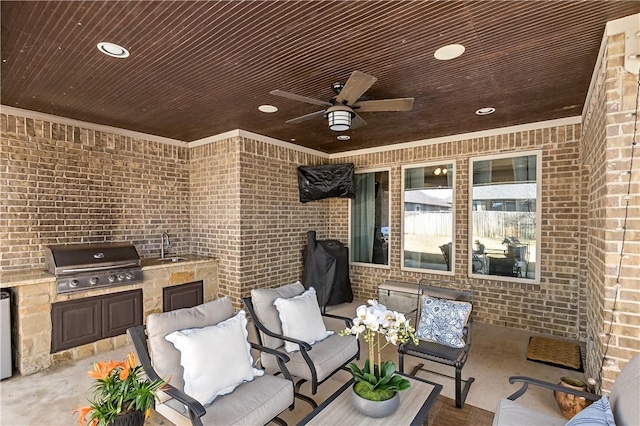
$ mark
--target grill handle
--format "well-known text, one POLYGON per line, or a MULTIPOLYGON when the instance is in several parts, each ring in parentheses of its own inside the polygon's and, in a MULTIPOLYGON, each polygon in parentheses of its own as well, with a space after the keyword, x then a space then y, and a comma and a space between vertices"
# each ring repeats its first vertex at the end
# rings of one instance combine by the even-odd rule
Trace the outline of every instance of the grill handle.
POLYGON ((92 267, 84 268, 64 269, 60 272, 64 274, 71 273, 80 273, 98 271, 108 270, 112 269, 128 267, 137 267, 140 265, 134 261, 130 263, 122 264, 108 266, 92 267))

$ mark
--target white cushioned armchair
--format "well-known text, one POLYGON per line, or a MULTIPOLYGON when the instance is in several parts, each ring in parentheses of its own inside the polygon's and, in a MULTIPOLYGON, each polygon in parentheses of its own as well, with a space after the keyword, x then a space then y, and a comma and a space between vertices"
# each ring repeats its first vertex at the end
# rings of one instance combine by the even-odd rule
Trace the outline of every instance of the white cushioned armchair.
POLYGON ((285 410, 294 408, 294 386, 285 364, 289 357, 248 341, 244 310, 234 315, 231 300, 225 297, 192 308, 182 309, 148 316, 146 326, 132 327, 127 331, 132 340, 139 360, 149 378, 169 380, 170 386, 163 390, 170 398, 156 409, 175 423, 178 418, 180 424, 190 421, 193 425, 262 425, 273 421, 286 426, 286 423, 276 416, 285 410), (270 352, 278 366, 284 374, 275 376, 254 368, 251 349, 270 352), (167 407, 179 413, 171 412, 167 407))
MULTIPOLYGON (((296 391, 304 381, 311 381, 312 394, 316 394, 318 385, 342 368, 349 362, 359 357, 359 342, 355 336, 341 336, 329 333, 323 327, 322 317, 343 320, 345 327, 350 325, 350 319, 328 314, 321 314, 314 291, 310 293, 312 289, 306 290, 300 282, 273 289, 255 289, 251 291, 251 297, 242 298, 256 326, 258 342, 290 358, 286 366, 291 375, 300 378, 296 385, 296 391), (283 309, 286 301, 297 301, 301 302, 299 308, 302 315, 298 316, 289 312, 289 326, 297 324, 298 328, 309 328, 311 323, 320 322, 320 335, 324 329, 325 335, 313 343, 308 343, 310 339, 296 338, 287 333, 287 325, 282 323, 283 309)), ((261 352, 261 364, 269 371, 278 367, 276 358, 273 353, 261 352)), ((297 393, 297 396, 313 405, 313 400, 297 393)), ((309 330, 294 330, 306 334, 309 330)))

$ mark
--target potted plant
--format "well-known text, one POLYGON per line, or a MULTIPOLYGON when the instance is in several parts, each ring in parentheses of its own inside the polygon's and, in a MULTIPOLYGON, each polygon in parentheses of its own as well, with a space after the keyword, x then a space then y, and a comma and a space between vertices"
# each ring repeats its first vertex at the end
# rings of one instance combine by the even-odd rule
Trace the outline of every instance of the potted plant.
POLYGON ((399 402, 398 392, 410 388, 410 381, 395 373, 396 369, 393 361, 381 361, 381 351, 390 344, 396 345, 411 340, 414 344, 418 344, 418 340, 414 334, 415 330, 402 313, 391 311, 375 300, 369 300, 367 305, 362 305, 357 308, 352 327, 341 330, 340 335, 363 335, 369 347, 369 356, 361 370, 355 363, 350 363, 349 367, 355 380, 352 392, 352 402, 355 408, 365 415, 372 417, 384 417, 390 415, 397 409, 399 402))
POLYGON ((142 425, 153 406, 157 391, 166 383, 160 380, 150 381, 143 376, 142 366, 137 365, 135 354, 131 352, 123 362, 107 361, 96 363, 93 370, 86 373, 96 381, 93 386, 94 393, 89 406, 79 408, 73 411, 79 413, 78 424, 82 426, 88 420, 88 426, 129 425, 142 425))

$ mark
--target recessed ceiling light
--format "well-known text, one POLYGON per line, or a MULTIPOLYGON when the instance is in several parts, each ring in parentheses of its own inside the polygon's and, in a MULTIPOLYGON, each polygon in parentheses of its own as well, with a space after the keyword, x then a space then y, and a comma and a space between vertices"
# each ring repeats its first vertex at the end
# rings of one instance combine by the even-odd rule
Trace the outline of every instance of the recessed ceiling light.
POLYGON ((273 113, 278 111, 278 108, 272 105, 261 105, 257 108, 262 112, 267 113, 273 113))
POLYGON ((350 140, 350 136, 346 135, 341 135, 337 136, 337 139, 341 141, 345 141, 350 140))
POLYGON ((97 44, 98 50, 107 55, 118 58, 125 58, 130 55, 127 49, 116 44, 107 42, 101 42, 97 44))
POLYGON ((462 55, 465 51, 465 47, 460 44, 449 44, 451 45, 446 45, 436 50, 434 54, 434 57, 439 60, 449 60, 454 59, 462 55))
POLYGON ((496 110, 495 108, 491 107, 485 107, 477 110, 475 113, 480 116, 487 115, 494 113, 496 110))

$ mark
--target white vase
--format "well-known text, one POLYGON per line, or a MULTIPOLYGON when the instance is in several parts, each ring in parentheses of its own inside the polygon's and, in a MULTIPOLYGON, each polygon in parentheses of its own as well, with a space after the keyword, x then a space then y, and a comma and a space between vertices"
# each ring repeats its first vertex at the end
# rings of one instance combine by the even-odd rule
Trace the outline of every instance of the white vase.
POLYGON ((352 386, 351 391, 351 401, 354 408, 362 414, 368 417, 377 418, 387 417, 394 413, 399 408, 399 392, 396 392, 394 396, 390 399, 382 401, 374 401, 363 398, 356 393, 352 386))

